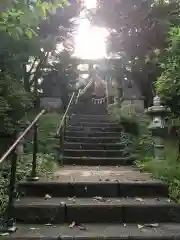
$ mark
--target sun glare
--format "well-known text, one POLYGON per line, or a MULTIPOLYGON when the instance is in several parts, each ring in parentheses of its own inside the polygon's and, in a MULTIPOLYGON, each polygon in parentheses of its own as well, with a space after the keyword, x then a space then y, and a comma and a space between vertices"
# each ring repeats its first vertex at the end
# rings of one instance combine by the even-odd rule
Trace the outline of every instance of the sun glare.
POLYGON ((106 38, 109 32, 105 29, 94 26, 93 27, 87 19, 82 19, 78 28, 77 34, 75 37, 75 51, 74 55, 80 58, 87 59, 97 59, 106 57, 106 38))
POLYGON ((84 4, 87 9, 91 9, 96 8, 97 4, 97 0, 84 0, 84 4))

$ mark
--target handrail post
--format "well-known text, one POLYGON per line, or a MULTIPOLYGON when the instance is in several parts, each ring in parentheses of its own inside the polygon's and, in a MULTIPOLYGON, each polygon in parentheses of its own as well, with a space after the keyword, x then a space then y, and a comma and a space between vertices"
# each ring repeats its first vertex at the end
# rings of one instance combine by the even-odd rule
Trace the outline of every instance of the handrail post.
POLYGON ((7 212, 6 225, 4 231, 11 232, 15 232, 17 228, 15 225, 15 223, 13 213, 14 206, 15 192, 16 179, 17 163, 18 155, 16 151, 16 149, 14 149, 13 153, 12 151, 11 162, 10 178, 9 185, 8 204, 7 208, 7 212))
POLYGON ((38 181, 39 179, 39 177, 37 175, 37 161, 38 145, 38 126, 37 121, 34 125, 33 130, 34 128, 33 135, 33 153, 32 168, 30 176, 27 177, 27 180, 30 181, 38 181))
POLYGON ((65 133, 64 127, 64 123, 61 127, 60 132, 60 137, 59 135, 60 139, 60 160, 62 166, 63 164, 63 156, 64 142, 64 131, 65 133))

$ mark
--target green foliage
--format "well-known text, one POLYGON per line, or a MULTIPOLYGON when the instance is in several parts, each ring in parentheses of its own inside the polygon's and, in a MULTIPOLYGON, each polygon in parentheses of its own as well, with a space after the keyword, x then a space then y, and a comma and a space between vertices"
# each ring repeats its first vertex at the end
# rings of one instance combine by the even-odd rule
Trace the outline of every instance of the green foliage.
MULTIPOLYGON (((2 216, 6 208, 8 199, 8 187, 10 176, 10 164, 9 160, 7 160, 1 165, 0 178, 0 215, 2 216)), ((47 155, 41 154, 39 154, 37 160, 37 170, 38 176, 49 178, 51 178, 54 170, 55 170, 56 166, 56 165, 51 155, 45 154, 47 155)), ((30 175, 32 163, 32 154, 26 154, 19 159, 17 167, 17 177, 16 175, 17 182, 24 179, 28 176, 30 175)), ((16 193, 16 197, 18 197, 18 190, 16 193)))
MULTIPOLYGON (((168 42, 169 44, 163 56, 162 57, 160 65, 162 70, 162 74, 161 75, 157 80, 155 84, 158 93, 166 106, 170 108, 171 112, 171 113, 168 117, 169 122, 168 120, 170 126, 173 126, 176 130, 176 134, 179 139, 180 131, 180 77, 180 27, 175 25, 176 26, 171 27, 170 32, 169 30, 168 42)), ((178 140, 179 142, 179 147, 180 145, 180 140, 178 140)), ((179 154, 178 159, 180 155, 180 151, 179 154)))
POLYGON ((172 140, 166 141, 165 148, 166 154, 166 159, 162 161, 158 161, 153 158, 154 154, 153 153, 154 145, 153 140, 151 134, 148 130, 149 118, 143 114, 139 115, 134 113, 128 106, 126 110, 122 111, 122 109, 117 106, 111 106, 110 109, 111 114, 115 113, 113 116, 121 122, 121 119, 125 111, 126 114, 126 120, 129 125, 129 117, 131 120, 132 116, 134 120, 138 125, 138 135, 135 135, 133 131, 126 132, 126 128, 124 128, 124 132, 121 134, 120 141, 125 144, 125 154, 131 152, 136 153, 137 165, 141 170, 151 172, 153 177, 163 180, 169 184, 169 194, 171 199, 176 202, 180 203, 180 171, 178 147, 178 143, 172 140))
POLYGON ((10 76, 6 75, 4 79, 4 77, 2 73, 0 73, 0 116, 1 134, 12 134, 14 131, 18 126, 18 120, 22 118, 26 110, 31 107, 31 99, 29 95, 25 91, 21 83, 17 81, 10 76))
MULTIPOLYGON (((38 129, 38 151, 42 154, 48 154, 53 155, 56 153, 56 149, 59 145, 59 140, 54 138, 56 134, 57 128, 59 124, 61 119, 61 115, 57 113, 47 113, 41 117, 38 123, 39 128, 38 129)), ((28 143, 26 146, 26 150, 25 148, 26 153, 32 152, 33 148, 33 147, 32 143, 28 143)))
MULTIPOLYGON (((11 134, 19 127, 19 122, 25 114, 28 109, 34 104, 34 98, 39 97, 40 89, 39 82, 47 72, 54 70, 54 66, 60 62, 63 62, 63 57, 55 53, 57 43, 62 44, 71 30, 72 23, 69 20, 76 15, 76 7, 72 12, 72 7, 70 10, 66 0, 39 0, 35 1, 19 0, 1 0, 0 13, 0 32, 1 36, 0 57, 0 115, 1 133, 11 134), (66 8, 62 9, 66 4, 66 8)), ((53 115, 50 116, 44 115, 40 121, 39 136, 39 144, 40 156, 38 159, 38 174, 45 176, 52 170, 53 158, 52 154, 56 143, 53 139, 49 139, 55 131, 60 119, 59 115, 53 115)), ((4 211, 7 200, 7 182, 9 179, 9 168, 11 163, 7 160, 5 165, 1 165, 0 188, 0 211, 4 211)), ((18 169, 17 180, 24 178, 31 169, 32 156, 28 153, 32 152, 32 144, 28 145, 26 149, 26 153, 19 162, 18 169)), ((4 143, 4 138, 1 142, 1 148, 4 143)), ((8 143, 13 139, 8 138, 8 143)))
POLYGON ((180 168, 179 161, 177 161, 178 152, 177 143, 177 142, 170 141, 166 141, 165 146, 165 151, 166 159, 161 161, 153 160, 152 156, 150 157, 143 158, 139 158, 139 161, 137 161, 137 165, 139 166, 141 170, 151 172, 153 177, 159 179, 163 180, 169 184, 169 190, 170 198, 174 201, 180 203, 180 168))
POLYGON ((17 128, 17 122, 22 118, 28 108, 29 109, 34 103, 34 99, 35 95, 39 95, 41 88, 39 85, 39 80, 42 80, 47 71, 50 72, 59 61, 63 62, 63 56, 55 54, 56 44, 62 42, 70 31, 71 24, 69 24, 69 19, 74 16, 73 13, 66 16, 67 11, 69 8, 67 5, 65 0, 57 0, 53 1, 49 0, 28 1, 22 0, 13 1, 9 0, 6 4, 4 1, 0 12, 0 32, 1 36, 0 57, 0 116, 1 132, 12 133, 15 128, 17 128), (61 27, 61 32, 59 32, 59 27, 61 27), (61 8, 65 6, 64 11, 61 8))
POLYGON ((109 111, 122 126, 125 132, 129 133, 136 136, 139 134, 139 129, 138 118, 134 108, 131 106, 120 107, 117 105, 112 105, 109 107, 109 111))
POLYGON ((57 129, 57 128, 60 123, 62 115, 61 115, 57 113, 48 113, 44 115, 43 115, 39 122, 39 151, 42 153, 47 153, 45 154, 53 153, 55 152, 55 148, 58 146, 59 142, 59 141, 54 139, 57 129))
POLYGON ((108 50, 110 54, 119 55, 121 58, 121 64, 117 63, 116 70, 117 81, 121 83, 123 78, 127 78, 136 82, 145 98, 145 106, 149 106, 152 102, 154 88, 153 84, 161 72, 158 62, 159 55, 163 53, 167 45, 166 37, 171 25, 175 23, 179 26, 179 0, 168 1, 162 0, 132 0, 120 1, 98 0, 99 6, 93 19, 95 23, 97 23, 112 30, 110 33, 108 40, 108 50))
POLYGON ((33 28, 38 26, 41 20, 46 18, 48 13, 53 11, 54 10, 58 7, 62 7, 68 1, 62 0, 56 0, 52 2, 53 1, 44 1, 40 0, 36 1, 30 1, 22 0, 20 1, 8 1, 5 5, 5 3, 0 7, 3 7, 3 11, 0 12, 0 30, 2 30, 6 32, 11 36, 18 38, 25 34, 27 37, 32 38, 36 33, 33 28))
POLYGON ((160 65, 163 71, 156 83, 157 92, 158 92, 165 104, 171 108, 171 111, 174 115, 179 116, 180 112, 180 28, 178 27, 174 27, 170 29, 168 41, 169 41, 169 45, 162 60, 161 65, 160 65))
MULTIPOLYGON (((47 178, 51 178, 54 171, 56 167, 56 164, 54 158, 56 154, 56 148, 60 142, 54 138, 57 128, 61 118, 61 115, 57 113, 47 113, 41 117, 39 121, 38 144, 38 152, 39 152, 37 160, 37 170, 38 176, 46 177, 47 178)), ((33 146, 32 141, 26 144, 25 152, 18 161, 17 169, 17 173, 16 180, 17 178, 17 183, 21 180, 25 178, 30 175, 32 165, 32 161, 33 155, 32 157, 33 146)), ((0 214, 4 213, 7 205, 8 197, 8 189, 10 169, 10 161, 6 160, 2 165, 1 163, 0 180, 0 214)), ((29 115, 29 120, 32 121, 36 113, 29 115)), ((32 134, 30 139, 25 139, 25 142, 32 139, 32 134)), ((17 190, 17 196, 18 194, 18 188, 17 190)))
POLYGON ((119 105, 112 105, 109 107, 109 111, 116 120, 118 120, 122 127, 123 127, 124 131, 121 135, 121 137, 120 141, 124 143, 126 147, 125 148, 125 152, 126 152, 130 151, 135 153, 138 159, 139 158, 145 158, 151 156, 153 156, 153 142, 151 134, 148 129, 149 121, 150 121, 148 117, 144 114, 137 113, 134 108, 135 107, 128 105, 130 106, 119 107, 119 105))

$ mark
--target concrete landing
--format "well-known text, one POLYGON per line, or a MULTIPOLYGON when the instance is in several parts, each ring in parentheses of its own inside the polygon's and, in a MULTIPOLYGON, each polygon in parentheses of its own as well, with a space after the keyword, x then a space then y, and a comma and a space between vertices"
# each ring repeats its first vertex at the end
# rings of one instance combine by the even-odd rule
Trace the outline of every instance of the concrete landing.
POLYGON ((35 240, 39 239, 43 240, 48 239, 54 240, 58 239, 67 240, 84 240, 88 239, 95 240, 102 240, 106 239, 113 240, 117 239, 126 240, 130 239, 135 240, 180 240, 180 224, 154 224, 150 225, 132 224, 84 224, 77 226, 73 224, 65 225, 52 225, 48 224, 43 226, 41 225, 27 225, 29 226, 20 225, 18 226, 20 230, 18 230, 15 234, 3 239, 26 240, 35 240))
POLYGON ((143 173, 138 170, 137 168, 133 167, 121 167, 95 166, 66 166, 64 167, 60 167, 54 174, 53 180, 54 179, 58 180, 56 181, 67 182, 99 182, 103 181, 116 182, 147 182, 162 183, 160 180, 152 179, 151 174, 147 173, 143 173))

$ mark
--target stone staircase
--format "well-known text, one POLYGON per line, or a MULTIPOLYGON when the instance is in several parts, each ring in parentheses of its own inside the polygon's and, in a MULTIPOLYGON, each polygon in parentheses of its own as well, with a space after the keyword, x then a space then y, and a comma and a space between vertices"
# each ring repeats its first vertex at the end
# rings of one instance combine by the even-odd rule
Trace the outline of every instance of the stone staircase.
POLYGON ((64 166, 59 168, 52 179, 47 181, 42 179, 36 182, 20 182, 19 188, 23 196, 15 203, 14 212, 19 230, 8 239, 36 240, 41 239, 83 240, 87 239, 91 240, 104 239, 112 240, 119 239, 150 240, 180 239, 180 206, 170 201, 168 197, 168 186, 160 181, 151 179, 149 173, 140 173, 133 165, 133 156, 129 155, 123 153, 123 144, 119 143, 121 127, 116 122, 111 120, 108 114, 104 115, 100 115, 94 114, 90 115, 74 114, 66 131, 64 151, 64 166))

